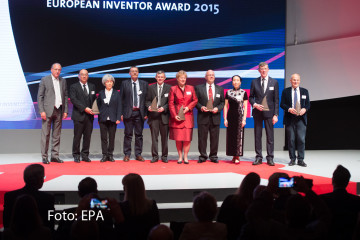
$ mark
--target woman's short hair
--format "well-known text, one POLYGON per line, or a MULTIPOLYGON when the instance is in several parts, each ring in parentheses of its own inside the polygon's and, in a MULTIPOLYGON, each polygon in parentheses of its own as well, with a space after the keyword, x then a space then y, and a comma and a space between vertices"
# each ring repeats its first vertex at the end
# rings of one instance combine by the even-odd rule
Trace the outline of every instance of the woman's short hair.
POLYGON ((113 86, 115 84, 115 80, 113 76, 110 74, 105 74, 102 78, 102 84, 105 86, 106 81, 111 80, 113 81, 113 86))
POLYGON ((186 79, 187 78, 187 74, 186 71, 182 70, 181 70, 176 74, 176 78, 177 80, 180 76, 185 75, 186 79))

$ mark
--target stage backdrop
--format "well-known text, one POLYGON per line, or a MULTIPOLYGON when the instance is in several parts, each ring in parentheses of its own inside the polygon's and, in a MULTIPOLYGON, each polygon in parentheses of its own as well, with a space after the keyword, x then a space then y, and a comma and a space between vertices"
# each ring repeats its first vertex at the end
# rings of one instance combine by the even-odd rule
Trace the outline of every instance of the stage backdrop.
MULTIPOLYGON (((249 90, 252 79, 258 77, 257 64, 262 61, 267 61, 271 69, 269 75, 279 81, 280 94, 284 87, 285 39, 285 0, 235 0, 195 0, 122 1, 112 0, 95 1, 89 0, 46 0, 32 1, 26 0, 2 1, 0 8, 0 31, 2 35, 0 43, 0 85, 1 89, 0 106, 0 129, 41 129, 41 120, 37 107, 37 92, 41 77, 50 74, 51 63, 58 62, 63 65, 62 75, 67 81, 68 87, 78 81, 77 74, 83 68, 88 69, 90 76, 89 81, 96 85, 97 92, 104 88, 101 83, 101 77, 108 72, 116 78, 115 89, 119 89, 121 81, 129 78, 128 70, 130 65, 138 65, 140 72, 139 78, 154 84, 155 72, 160 69, 165 70, 168 83, 174 85, 176 72, 182 69, 188 72, 188 84, 195 85, 203 83, 206 70, 214 69, 217 83, 226 89, 232 88, 231 76, 238 74, 243 78, 242 88, 249 90)), ((63 122, 63 128, 74 128, 70 119, 72 107, 70 103, 69 118, 63 122)), ((283 111, 280 111, 279 121, 274 127, 282 128, 283 111)), ((253 128, 253 121, 249 110, 248 119, 246 127, 253 128)), ((118 127, 123 128, 122 122, 118 127)))

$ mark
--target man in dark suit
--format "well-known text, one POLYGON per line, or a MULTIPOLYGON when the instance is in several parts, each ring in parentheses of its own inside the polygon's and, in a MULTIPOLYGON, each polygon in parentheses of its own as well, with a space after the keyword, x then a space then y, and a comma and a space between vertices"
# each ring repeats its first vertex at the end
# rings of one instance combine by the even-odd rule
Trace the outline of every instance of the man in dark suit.
POLYGON ((52 231, 54 228, 54 218, 48 218, 48 211, 54 211, 54 203, 55 201, 53 196, 47 193, 38 190, 43 186, 44 180, 45 175, 43 166, 39 164, 31 164, 26 167, 23 174, 25 185, 23 188, 9 192, 5 193, 4 198, 4 202, 3 223, 5 229, 9 227, 13 210, 13 208, 17 198, 18 197, 25 194, 32 196, 35 200, 37 204, 38 210, 41 217, 42 221, 46 227, 49 227, 52 231))
POLYGON ((61 163, 64 161, 59 158, 60 140, 62 123, 62 119, 67 118, 68 108, 68 94, 66 80, 60 77, 62 66, 58 63, 54 63, 51 68, 51 74, 42 78, 39 87, 37 99, 38 99, 38 104, 39 112, 41 115, 42 120, 41 143, 42 162, 45 164, 49 164, 48 156, 48 152, 50 137, 51 126, 52 128, 52 137, 51 158, 51 162, 56 162, 61 163))
POLYGON ((261 76, 258 78, 253 80, 251 84, 249 100, 253 108, 252 114, 254 119, 255 148, 256 156, 255 160, 252 165, 257 165, 262 164, 262 134, 263 122, 264 122, 266 134, 267 144, 267 155, 266 157, 268 165, 273 166, 275 165, 273 161, 274 155, 274 130, 273 125, 278 121, 279 107, 279 88, 277 80, 274 79, 268 76, 269 68, 267 62, 260 62, 258 70, 261 76), (265 109, 261 103, 265 97, 266 99, 269 110, 265 109))
POLYGON ((352 236, 356 227, 356 222, 358 217, 360 213, 360 197, 349 193, 345 190, 348 185, 351 177, 350 171, 341 165, 338 165, 333 174, 332 178, 333 192, 325 194, 320 195, 327 205, 332 215, 331 221, 331 225, 329 227, 329 239, 339 240, 348 239, 352 239, 352 236))
POLYGON ((74 158, 74 162, 80 163, 80 155, 82 159, 81 160, 87 162, 92 162, 89 158, 89 151, 94 118, 93 113, 91 108, 93 103, 96 98, 95 89, 95 85, 88 82, 88 70, 83 69, 78 73, 79 82, 72 84, 70 88, 70 99, 73 105, 73 109, 71 118, 74 123, 74 136, 73 141, 72 154, 74 158), (80 150, 80 145, 81 137, 83 137, 83 143, 81 153, 80 150))
POLYGON ((295 140, 296 138, 298 156, 297 157, 299 166, 307 167, 306 163, 304 162, 305 140, 307 121, 307 112, 310 108, 310 102, 308 90, 304 88, 299 87, 300 83, 300 74, 292 74, 290 81, 292 87, 285 88, 282 93, 280 106, 285 112, 284 119, 285 129, 287 136, 287 140, 289 152, 290 161, 289 166, 295 165, 296 158, 295 149, 295 140), (301 111, 297 112, 296 108, 297 104, 299 110, 301 111))
POLYGON ((124 139, 123 149, 124 153, 124 161, 127 162, 130 160, 131 150, 131 144, 133 133, 135 133, 135 156, 136 160, 141 161, 145 161, 141 155, 143 146, 143 134, 144 122, 147 118, 147 109, 145 105, 145 100, 147 93, 148 87, 148 83, 144 81, 138 79, 139 69, 135 66, 131 66, 129 73, 132 79, 123 81, 120 88, 120 100, 121 102, 120 107, 121 119, 124 123, 125 128, 124 133, 125 134, 124 139))
POLYGON ((159 158, 158 153, 158 137, 160 132, 162 148, 162 153, 161 160, 166 163, 168 162, 167 158, 168 152, 168 143, 169 125, 168 127, 169 120, 168 101, 168 97, 171 86, 163 82, 166 78, 164 71, 160 70, 161 71, 157 71, 156 76, 157 83, 149 86, 146 98, 145 104, 148 109, 148 123, 150 128, 152 140, 152 148, 151 146, 152 158, 151 163, 157 162, 159 158), (154 112, 151 107, 152 102, 155 97, 157 100, 157 104, 158 110, 154 112))
POLYGON ((206 150, 207 148, 207 143, 208 135, 210 132, 210 151, 209 158, 211 162, 218 163, 218 156, 217 156, 219 141, 219 137, 221 118, 221 112, 224 106, 224 89, 221 87, 214 84, 215 79, 215 75, 213 70, 208 70, 205 75, 206 83, 196 86, 195 90, 198 98, 198 102, 196 106, 198 110, 197 122, 198 124, 198 147, 200 155, 199 157, 198 164, 206 161, 208 157, 206 150), (211 99, 213 103, 213 109, 209 111, 206 106, 209 99, 211 99))

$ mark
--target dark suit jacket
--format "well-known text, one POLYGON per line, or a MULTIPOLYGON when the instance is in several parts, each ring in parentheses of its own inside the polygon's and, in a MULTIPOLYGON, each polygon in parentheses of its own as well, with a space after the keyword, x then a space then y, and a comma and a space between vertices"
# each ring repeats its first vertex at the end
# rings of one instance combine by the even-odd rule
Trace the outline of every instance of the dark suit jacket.
POLYGON ((185 91, 183 92, 178 85, 171 87, 169 95, 169 108, 171 117, 170 122, 170 127, 173 128, 193 128, 194 126, 193 108, 195 107, 198 101, 195 91, 194 87, 189 85, 185 85, 185 91), (189 109, 189 111, 185 113, 185 120, 183 121, 177 121, 175 118, 180 110, 181 106, 190 108, 189 109))
MULTIPOLYGON (((121 101, 120 108, 120 114, 123 115, 124 119, 130 118, 132 113, 133 104, 132 89, 132 82, 134 82, 130 79, 126 80, 121 83, 120 92, 120 97, 121 101)), ((145 100, 147 93, 148 87, 148 83, 145 81, 138 79, 141 93, 140 96, 140 100, 139 105, 141 116, 144 119, 145 116, 147 116, 147 109, 145 106, 145 100)))
POLYGON ((120 96, 119 92, 116 90, 114 88, 111 96, 110 101, 108 104, 104 102, 105 97, 106 99, 105 90, 101 90, 97 99, 97 102, 100 114, 98 116, 98 121, 101 122, 106 122, 108 117, 109 117, 111 122, 116 122, 117 120, 121 121, 120 104, 121 106, 120 96))
POLYGON ((5 193, 4 198, 4 202, 3 223, 5 228, 9 227, 11 219, 13 208, 17 197, 26 194, 32 196, 35 200, 37 204, 40 216, 45 226, 50 228, 52 231, 54 228, 54 218, 48 220, 48 210, 54 210, 54 203, 55 201, 53 196, 47 193, 25 186, 23 188, 9 192, 5 193))
MULTIPOLYGON (((286 125, 290 124, 292 119, 298 117, 288 112, 288 108, 292 108, 292 87, 287 87, 289 88, 284 89, 282 93, 280 107, 285 111, 283 123, 286 125)), ((300 89, 300 102, 301 108, 305 108, 307 112, 303 115, 299 117, 304 121, 305 125, 307 125, 307 113, 310 108, 310 102, 308 90, 304 88, 299 87, 300 89)))
MULTIPOLYGON (((39 87, 37 100, 38 98, 38 105, 39 113, 44 112, 45 112, 47 117, 51 116, 54 110, 55 102, 55 93, 53 81, 51 75, 49 75, 42 78, 39 87)), ((60 91, 62 99, 62 113, 68 113, 68 92, 67 87, 66 80, 61 77, 59 77, 60 87, 60 91)))
POLYGON ((214 222, 195 222, 191 223, 188 223, 185 225, 183 230, 180 236, 179 240, 190 240, 207 239, 226 240, 227 238, 227 232, 226 225, 222 223, 214 222))
MULTIPOLYGON (((82 84, 79 83, 81 82, 73 83, 70 87, 70 99, 73 105, 73 109, 71 119, 77 121, 83 121, 86 114, 85 110, 86 106, 91 108, 93 103, 96 98, 95 89, 95 85, 91 83, 88 82, 89 93, 90 103, 89 102, 88 97, 86 97, 83 88, 82 84)), ((93 120, 93 115, 89 114, 91 117, 93 120)))
MULTIPOLYGON (((168 124, 169 120, 169 110, 168 106, 169 90, 170 92, 171 85, 163 83, 163 87, 162 92, 160 97, 161 101, 160 104, 162 104, 158 107, 163 107, 164 111, 161 113, 148 111, 148 124, 150 125, 152 120, 160 115, 161 115, 162 123, 164 124, 168 124)), ((148 87, 148 92, 146 98, 145 105, 147 109, 151 105, 153 100, 157 95, 157 84, 153 84, 148 87)))
POLYGON ((261 116, 265 118, 271 118, 275 115, 279 115, 279 88, 277 80, 274 79, 270 77, 269 76, 268 81, 267 88, 264 94, 262 91, 261 84, 261 77, 258 78, 253 80, 251 84, 249 100, 252 106, 256 103, 260 105, 263 99, 265 95, 266 96, 267 102, 270 110, 268 111, 260 111, 254 108, 253 109, 252 114, 254 117, 261 116))
POLYGON ((205 124, 209 123, 209 119, 212 118, 214 124, 216 125, 220 125, 221 121, 221 112, 223 109, 225 100, 224 95, 224 90, 221 86, 215 85, 215 92, 213 92, 214 98, 213 106, 218 108, 218 113, 214 114, 210 112, 203 112, 201 111, 201 107, 206 106, 208 101, 208 98, 206 88, 206 83, 202 84, 195 87, 195 90, 198 100, 196 107, 198 110, 197 124, 205 124))

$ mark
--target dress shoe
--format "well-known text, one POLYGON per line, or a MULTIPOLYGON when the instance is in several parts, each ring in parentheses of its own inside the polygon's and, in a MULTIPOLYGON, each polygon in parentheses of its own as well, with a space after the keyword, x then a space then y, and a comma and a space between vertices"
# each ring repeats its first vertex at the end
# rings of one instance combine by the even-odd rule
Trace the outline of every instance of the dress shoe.
POLYGON ((131 158, 127 155, 125 155, 123 160, 124 162, 128 162, 130 159, 131 158))
POLYGON ((287 165, 291 166, 294 166, 295 164, 295 160, 290 160, 289 164, 287 165))
POLYGON ((109 158, 105 155, 103 155, 102 160, 101 158, 100 162, 106 162, 108 159, 109 158))
POLYGON ((49 163, 48 158, 42 158, 42 163, 45 164, 50 164, 50 161, 49 163))
POLYGON ((254 165, 258 165, 262 164, 262 159, 258 158, 251 164, 254 165))
POLYGON ((63 163, 63 160, 62 160, 58 158, 51 158, 51 162, 63 163))
POLYGON ((136 156, 136 160, 139 161, 144 162, 145 161, 143 157, 141 155, 137 155, 139 156, 136 156))
POLYGON ((307 167, 307 164, 303 161, 298 161, 298 165, 303 167, 307 167))
POLYGON ((167 157, 162 157, 162 162, 167 163, 168 163, 168 161, 167 157))
POLYGON ((214 163, 218 163, 218 159, 212 159, 214 160, 209 160, 214 163))
POLYGON ((268 165, 271 166, 275 166, 274 161, 273 163, 273 159, 268 159, 267 162, 268 165))
POLYGON ((153 157, 151 161, 149 162, 153 163, 158 162, 158 158, 157 157, 153 157))
POLYGON ((82 157, 82 161, 86 162, 90 162, 92 161, 88 158, 90 157, 84 156, 82 157))
POLYGON ((184 164, 189 164, 189 162, 188 161, 184 161, 184 164))
POLYGON ((177 164, 182 164, 182 161, 177 161, 177 164))
POLYGON ((198 163, 202 163, 206 161, 207 160, 202 160, 200 159, 196 162, 198 163))
POLYGON ((113 162, 115 162, 115 160, 111 154, 109 157, 108 155, 108 161, 113 162))
POLYGON ((76 163, 80 163, 80 157, 74 157, 74 162, 76 163))

